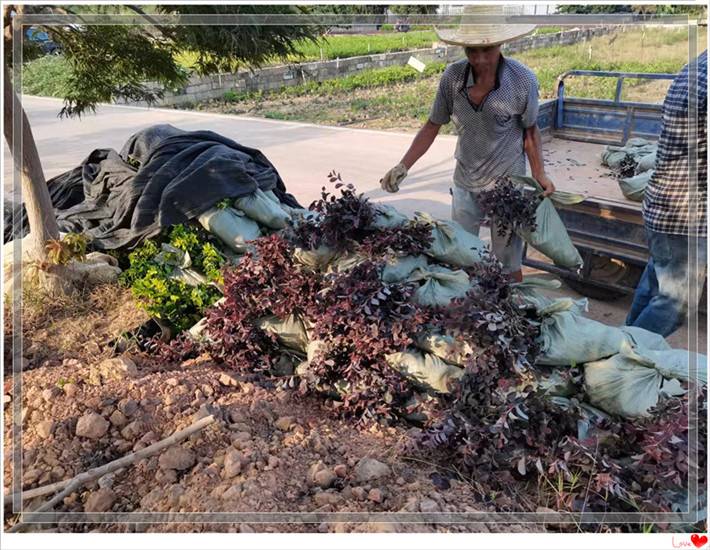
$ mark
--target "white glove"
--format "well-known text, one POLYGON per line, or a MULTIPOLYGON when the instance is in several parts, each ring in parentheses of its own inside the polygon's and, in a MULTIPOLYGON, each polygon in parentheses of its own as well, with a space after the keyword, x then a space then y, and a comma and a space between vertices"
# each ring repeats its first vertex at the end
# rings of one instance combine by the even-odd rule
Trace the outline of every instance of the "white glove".
POLYGON ((406 166, 402 163, 398 163, 394 168, 390 169, 380 181, 381 187, 384 190, 390 193, 396 193, 399 189, 399 184, 404 180, 408 173, 406 166))

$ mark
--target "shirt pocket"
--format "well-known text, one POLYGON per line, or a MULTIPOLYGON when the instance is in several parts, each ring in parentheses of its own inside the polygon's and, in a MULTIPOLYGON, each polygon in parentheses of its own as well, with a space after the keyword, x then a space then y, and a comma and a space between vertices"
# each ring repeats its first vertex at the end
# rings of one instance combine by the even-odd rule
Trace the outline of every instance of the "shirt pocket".
POLYGON ((497 132, 507 132, 514 125, 515 119, 514 115, 508 114, 494 114, 493 119, 495 122, 495 128, 497 132))

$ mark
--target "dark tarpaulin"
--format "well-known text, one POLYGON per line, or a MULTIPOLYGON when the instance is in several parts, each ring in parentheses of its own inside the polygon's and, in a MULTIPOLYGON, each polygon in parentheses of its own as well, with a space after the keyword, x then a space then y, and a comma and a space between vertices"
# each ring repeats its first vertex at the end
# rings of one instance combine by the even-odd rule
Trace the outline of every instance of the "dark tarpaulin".
MULTIPOLYGON (((149 127, 131 136, 119 153, 111 149, 95 149, 79 166, 52 179, 47 182, 61 232, 85 233, 91 237, 93 248, 103 250, 134 247, 144 239, 154 236, 164 227, 185 222, 201 214, 223 199, 240 197, 254 192, 257 188, 274 191, 281 201, 293 207, 299 206, 294 197, 286 192, 285 186, 276 169, 260 151, 244 146, 211 131, 184 131, 166 124, 149 127)), ((5 240, 8 234, 6 218, 5 240)))

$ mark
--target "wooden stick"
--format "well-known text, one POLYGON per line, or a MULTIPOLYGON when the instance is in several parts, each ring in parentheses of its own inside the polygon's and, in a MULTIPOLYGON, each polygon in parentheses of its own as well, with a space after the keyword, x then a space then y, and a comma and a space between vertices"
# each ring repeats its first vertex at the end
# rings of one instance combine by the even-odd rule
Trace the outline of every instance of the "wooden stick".
MULTIPOLYGON (((211 415, 196 422, 184 429, 166 438, 147 447, 101 466, 81 473, 70 479, 35 489, 35 496, 52 493, 64 487, 58 494, 35 510, 27 514, 26 521, 17 522, 8 532, 16 532, 20 530, 39 514, 45 512, 50 511, 67 496, 76 491, 86 484, 111 472, 130 465, 141 459, 151 456, 163 449, 173 445, 214 422, 215 417, 211 415)), ((5 498, 12 500, 14 495, 9 495, 5 498)), ((23 496, 27 493, 21 492, 23 496)))
POLYGON ((22 501, 49 494, 53 494, 67 486, 71 481, 71 479, 67 479, 40 487, 18 493, 8 493, 4 495, 4 502, 5 506, 9 506, 17 494, 21 497, 22 501))

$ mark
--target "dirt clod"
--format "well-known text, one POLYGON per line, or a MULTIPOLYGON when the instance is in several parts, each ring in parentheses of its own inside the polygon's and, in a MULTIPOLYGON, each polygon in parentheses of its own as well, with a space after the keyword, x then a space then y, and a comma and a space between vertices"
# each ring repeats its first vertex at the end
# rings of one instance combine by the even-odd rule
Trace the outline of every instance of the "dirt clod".
POLYGON ((196 457, 194 452, 179 445, 174 445, 162 453, 159 459, 159 465, 164 470, 172 469, 173 470, 185 470, 195 465, 196 457))
POLYGON ((82 437, 93 439, 97 439, 103 437, 109 429, 110 423, 100 415, 96 413, 87 413, 78 420, 76 427, 76 435, 82 437))

